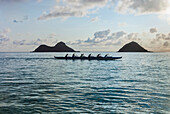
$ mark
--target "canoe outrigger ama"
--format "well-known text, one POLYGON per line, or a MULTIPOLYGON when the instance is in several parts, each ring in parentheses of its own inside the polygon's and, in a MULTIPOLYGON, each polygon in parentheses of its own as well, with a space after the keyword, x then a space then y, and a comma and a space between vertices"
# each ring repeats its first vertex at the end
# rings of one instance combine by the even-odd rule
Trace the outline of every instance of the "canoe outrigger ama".
POLYGON ((121 57, 113 57, 107 55, 109 54, 107 54, 103 57, 99 55, 101 54, 99 54, 95 57, 90 55, 92 54, 89 54, 88 57, 84 56, 84 54, 80 54, 82 55, 78 57, 77 55, 76 57, 74 53, 72 56, 73 57, 68 57, 68 55, 67 53, 65 57, 58 57, 54 56, 55 59, 59 59, 72 60, 114 60, 123 58, 121 57))

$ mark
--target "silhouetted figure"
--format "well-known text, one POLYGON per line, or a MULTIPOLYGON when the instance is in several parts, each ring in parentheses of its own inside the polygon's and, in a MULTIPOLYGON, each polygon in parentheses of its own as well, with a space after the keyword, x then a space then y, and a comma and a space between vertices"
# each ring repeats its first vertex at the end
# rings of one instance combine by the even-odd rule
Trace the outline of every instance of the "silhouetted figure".
POLYGON ((67 58, 68 54, 67 55, 66 53, 65 58, 67 58))
POLYGON ((108 55, 107 53, 104 57, 106 58, 108 55))
POLYGON ((85 54, 81 54, 80 58, 81 56, 81 59, 84 55, 85 54))
POLYGON ((89 54, 88 57, 89 59, 91 56, 91 54, 89 54))
POLYGON ((75 55, 75 54, 73 54, 72 56, 74 59, 75 55))
POLYGON ((100 55, 102 54, 98 54, 97 57, 102 57, 100 55))

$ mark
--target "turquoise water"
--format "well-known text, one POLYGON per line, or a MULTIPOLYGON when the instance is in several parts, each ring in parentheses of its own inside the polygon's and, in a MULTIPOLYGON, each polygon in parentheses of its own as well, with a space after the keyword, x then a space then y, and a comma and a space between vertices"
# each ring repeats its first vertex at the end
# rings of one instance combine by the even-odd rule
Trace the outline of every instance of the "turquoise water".
MULTIPOLYGON (((43 113, 51 112, 58 113, 108 113, 132 113, 136 112, 143 113, 170 113, 170 53, 109 53, 113 56, 122 56, 122 60, 108 61, 100 61, 94 60, 90 61, 86 60, 57 60, 53 59, 53 56, 64 56, 66 53, 0 53, 0 113, 43 113)), ((76 54, 80 56, 80 53, 76 54)), ((95 56, 97 53, 93 53, 95 56)), ((106 53, 102 53, 103 56, 106 53)))

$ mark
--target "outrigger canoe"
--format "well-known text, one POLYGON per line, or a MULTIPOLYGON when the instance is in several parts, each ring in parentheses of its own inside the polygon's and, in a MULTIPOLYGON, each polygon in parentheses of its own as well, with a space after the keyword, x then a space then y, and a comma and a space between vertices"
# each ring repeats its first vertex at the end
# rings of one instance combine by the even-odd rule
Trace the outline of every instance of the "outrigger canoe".
POLYGON ((70 60, 113 60, 120 59, 123 57, 58 57, 54 56, 55 59, 59 59, 70 60))

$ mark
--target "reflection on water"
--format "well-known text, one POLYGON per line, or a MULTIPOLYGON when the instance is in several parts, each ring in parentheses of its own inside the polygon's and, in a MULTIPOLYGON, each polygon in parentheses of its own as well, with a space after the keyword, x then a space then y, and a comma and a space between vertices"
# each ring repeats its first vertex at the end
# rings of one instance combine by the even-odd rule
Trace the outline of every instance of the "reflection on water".
POLYGON ((112 53, 111 55, 124 57, 120 60, 110 61, 93 61, 83 60, 85 61, 77 60, 74 61, 70 60, 57 60, 53 59, 53 55, 64 56, 65 53, 0 53, 0 113, 31 113, 52 112, 71 113, 75 112, 79 113, 83 112, 88 113, 131 113, 135 112, 154 113, 166 113, 170 112, 170 64, 170 53, 112 53))

